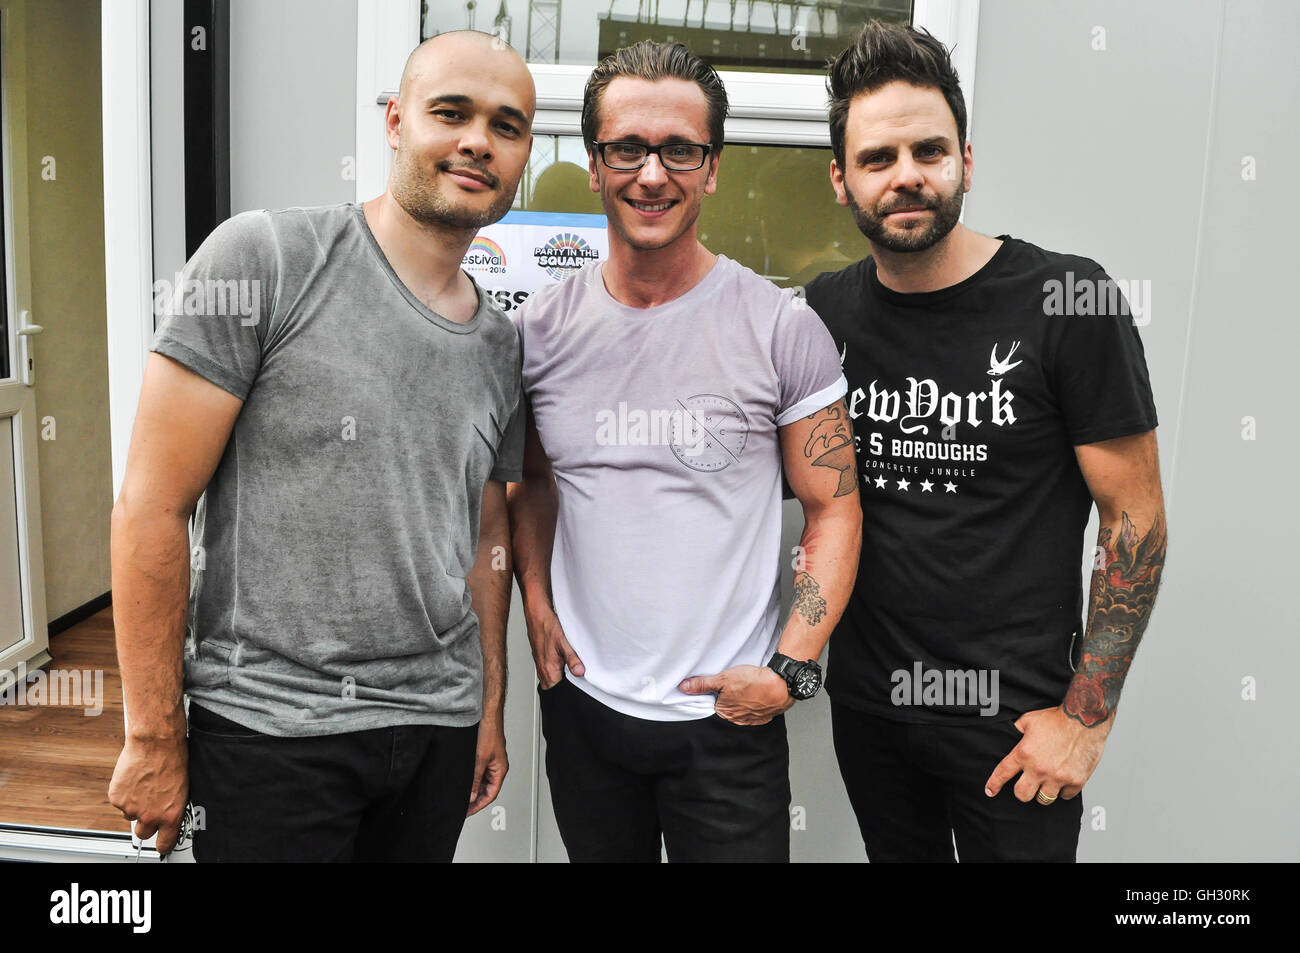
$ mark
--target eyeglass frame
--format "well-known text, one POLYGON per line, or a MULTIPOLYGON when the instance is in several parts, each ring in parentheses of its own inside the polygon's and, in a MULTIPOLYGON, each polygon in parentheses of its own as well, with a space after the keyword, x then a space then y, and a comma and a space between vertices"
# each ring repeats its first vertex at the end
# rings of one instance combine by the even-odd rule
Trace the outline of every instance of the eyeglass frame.
POLYGON ((658 158, 661 168, 669 172, 690 172, 697 171, 705 166, 713 150, 713 143, 699 143, 683 141, 667 142, 655 145, 627 140, 613 140, 602 142, 592 140, 602 163, 612 171, 629 172, 641 170, 652 154, 658 158), (685 145, 703 148, 703 154, 700 164, 689 169, 673 168, 664 163, 661 153, 661 149, 685 145), (647 150, 639 165, 629 168, 621 168, 610 165, 605 154, 605 146, 616 145, 633 145, 647 150))

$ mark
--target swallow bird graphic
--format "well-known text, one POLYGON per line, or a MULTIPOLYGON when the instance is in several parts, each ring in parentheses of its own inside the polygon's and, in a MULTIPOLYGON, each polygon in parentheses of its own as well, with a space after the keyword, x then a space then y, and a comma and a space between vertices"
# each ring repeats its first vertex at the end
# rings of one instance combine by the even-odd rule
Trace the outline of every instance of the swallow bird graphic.
POLYGON ((991 352, 990 361, 991 366, 987 373, 992 377, 999 377, 1019 365, 1023 361, 1017 361, 1013 363, 1009 363, 1012 357, 1020 345, 1020 341, 1014 341, 1005 359, 999 359, 997 355, 997 344, 995 343, 991 352))

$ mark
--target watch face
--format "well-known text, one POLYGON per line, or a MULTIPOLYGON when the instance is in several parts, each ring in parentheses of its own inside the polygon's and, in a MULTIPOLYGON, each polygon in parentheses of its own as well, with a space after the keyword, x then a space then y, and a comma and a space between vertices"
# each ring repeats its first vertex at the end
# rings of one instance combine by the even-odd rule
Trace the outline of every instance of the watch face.
POLYGON ((821 676, 817 666, 809 664, 801 667, 794 677, 793 693, 797 698, 806 699, 813 697, 820 688, 821 676))

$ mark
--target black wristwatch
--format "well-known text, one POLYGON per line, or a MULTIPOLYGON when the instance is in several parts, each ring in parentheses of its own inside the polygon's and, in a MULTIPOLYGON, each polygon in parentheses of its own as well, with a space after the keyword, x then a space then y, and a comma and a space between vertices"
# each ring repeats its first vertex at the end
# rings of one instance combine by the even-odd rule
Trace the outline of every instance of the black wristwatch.
POLYGON ((790 695, 797 700, 806 700, 815 696, 822 684, 822 673, 820 667, 815 660, 798 661, 776 652, 767 665, 786 681, 790 695))

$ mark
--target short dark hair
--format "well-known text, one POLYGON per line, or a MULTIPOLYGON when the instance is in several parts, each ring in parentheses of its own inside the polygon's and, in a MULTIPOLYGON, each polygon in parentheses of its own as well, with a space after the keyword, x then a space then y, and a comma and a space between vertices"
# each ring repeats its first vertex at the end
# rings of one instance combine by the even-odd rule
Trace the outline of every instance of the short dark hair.
POLYGON ((845 133, 850 101, 860 94, 874 91, 891 82, 902 81, 921 87, 936 88, 942 93, 954 116, 958 132, 958 146, 964 150, 967 116, 957 73, 943 44, 926 30, 918 30, 908 25, 889 23, 874 19, 867 22, 848 47, 835 57, 829 65, 827 87, 830 99, 829 123, 833 154, 842 169, 845 163, 845 133))
POLYGON ((680 43, 664 43, 644 39, 629 47, 620 48, 605 58, 595 67, 586 84, 581 119, 581 129, 588 153, 593 151, 600 120, 599 110, 604 91, 615 78, 625 76, 654 81, 670 78, 681 79, 696 83, 704 93, 708 107, 708 132, 713 148, 710 154, 717 155, 723 147, 724 123, 728 110, 728 101, 725 86, 713 67, 680 43))

